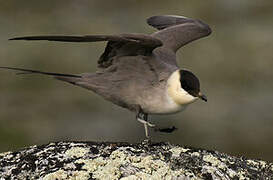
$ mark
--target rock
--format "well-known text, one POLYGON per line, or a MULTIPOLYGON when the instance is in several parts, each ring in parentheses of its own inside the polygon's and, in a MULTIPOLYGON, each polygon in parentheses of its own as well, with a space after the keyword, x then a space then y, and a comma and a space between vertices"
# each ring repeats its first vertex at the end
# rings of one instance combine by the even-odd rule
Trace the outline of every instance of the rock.
POLYGON ((121 179, 125 180, 144 179, 171 179, 176 180, 181 179, 224 179, 254 179, 273 180, 273 164, 258 160, 252 160, 241 157, 235 157, 214 151, 191 148, 187 148, 166 143, 152 143, 144 142, 139 144, 98 142, 57 142, 39 146, 32 146, 16 152, 8 152, 0 154, 0 180, 9 179, 42 179, 46 180, 75 179, 83 180, 88 179, 121 179))

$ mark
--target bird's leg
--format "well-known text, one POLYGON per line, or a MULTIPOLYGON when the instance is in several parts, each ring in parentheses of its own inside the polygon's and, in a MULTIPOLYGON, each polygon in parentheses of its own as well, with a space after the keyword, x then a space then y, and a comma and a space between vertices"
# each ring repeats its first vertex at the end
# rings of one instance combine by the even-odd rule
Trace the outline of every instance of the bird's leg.
POLYGON ((143 124, 144 125, 145 133, 146 138, 149 139, 149 131, 148 126, 152 124, 148 123, 148 118, 147 120, 148 116, 148 115, 143 113, 139 113, 137 116, 137 120, 143 124))
POLYGON ((137 112, 136 118, 139 122, 143 123, 145 130, 145 134, 147 139, 149 139, 149 131, 148 127, 155 127, 155 125, 148 122, 148 114, 143 112, 141 110, 137 112))
POLYGON ((143 113, 139 113, 137 116, 137 120, 142 123, 144 124, 148 124, 146 125, 150 127, 155 127, 155 124, 149 123, 148 120, 148 114, 143 113))
POLYGON ((147 116, 148 118, 147 114, 144 114, 144 119, 145 123, 143 123, 145 131, 145 135, 148 140, 150 138, 149 133, 148 125, 147 116))

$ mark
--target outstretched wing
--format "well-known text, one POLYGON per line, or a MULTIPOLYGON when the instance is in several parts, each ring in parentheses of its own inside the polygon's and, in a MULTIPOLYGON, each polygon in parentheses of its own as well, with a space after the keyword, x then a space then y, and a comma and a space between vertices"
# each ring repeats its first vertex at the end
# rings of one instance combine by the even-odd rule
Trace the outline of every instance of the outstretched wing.
POLYGON ((109 35, 96 35, 74 36, 53 35, 45 36, 29 36, 12 38, 9 40, 45 40, 49 41, 72 42, 91 42, 104 41, 108 41, 107 45, 104 52, 99 59, 98 63, 100 67, 108 67, 112 61, 110 59, 115 56, 136 55, 145 55, 149 54, 156 48, 162 45, 162 42, 158 39, 149 35, 143 34, 131 34, 109 35))
POLYGON ((203 37, 208 36, 211 32, 211 30, 209 26, 201 21, 181 16, 165 15, 161 15, 163 16, 154 16, 147 19, 147 23, 157 29, 160 30, 152 34, 153 37, 160 39, 163 43, 163 47, 171 50, 175 52, 181 47, 187 44, 188 43, 203 37))

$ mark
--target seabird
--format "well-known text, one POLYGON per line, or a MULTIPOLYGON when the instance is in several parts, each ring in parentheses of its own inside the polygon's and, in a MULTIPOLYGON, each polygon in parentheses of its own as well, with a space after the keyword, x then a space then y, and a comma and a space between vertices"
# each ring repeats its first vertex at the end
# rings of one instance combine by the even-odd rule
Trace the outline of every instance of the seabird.
MULTIPOLYGON (((133 33, 113 35, 94 35, 74 36, 54 35, 17 37, 9 40, 42 40, 68 42, 87 42, 108 41, 105 49, 98 61, 98 71, 93 73, 69 74, 46 72, 21 68, 7 67, 0 67, 1 68, 20 71, 20 74, 31 73, 49 75, 55 78, 92 91, 98 94, 107 100, 117 105, 128 109, 136 114, 136 119, 144 124, 146 137, 149 138, 148 127, 154 127, 154 125, 148 122, 148 115, 153 114, 169 114, 176 113, 185 109, 185 107, 199 99, 207 101, 206 96, 200 92, 200 81, 191 71, 184 69, 180 69, 177 64, 176 55, 176 51, 183 46, 197 39, 207 36, 211 33, 210 27, 202 21, 181 16, 167 15, 149 17, 146 23, 159 30, 151 34, 145 34, 133 33)), ((163 132, 170 132, 167 128, 163 132)))

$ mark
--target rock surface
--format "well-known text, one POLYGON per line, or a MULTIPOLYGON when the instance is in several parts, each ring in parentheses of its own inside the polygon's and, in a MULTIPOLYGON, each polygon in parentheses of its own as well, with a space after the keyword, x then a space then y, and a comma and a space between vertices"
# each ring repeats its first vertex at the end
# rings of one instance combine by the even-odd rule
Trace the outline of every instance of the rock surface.
POLYGON ((252 160, 241 157, 234 157, 221 153, 217 152, 171 145, 167 143, 149 143, 145 142, 137 144, 121 143, 115 143, 77 142, 57 142, 39 146, 32 146, 16 152, 8 152, 0 154, 0 180, 9 179, 46 179, 44 180, 77 179, 81 180, 90 179, 127 179, 131 180, 138 179, 197 179, 227 179, 252 179, 273 180, 273 164, 258 160, 252 160))

